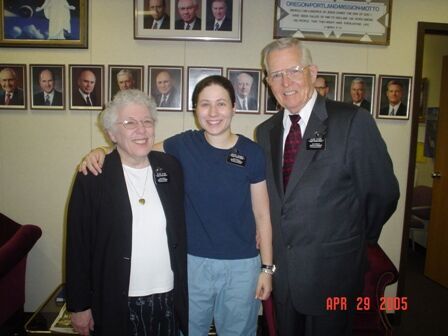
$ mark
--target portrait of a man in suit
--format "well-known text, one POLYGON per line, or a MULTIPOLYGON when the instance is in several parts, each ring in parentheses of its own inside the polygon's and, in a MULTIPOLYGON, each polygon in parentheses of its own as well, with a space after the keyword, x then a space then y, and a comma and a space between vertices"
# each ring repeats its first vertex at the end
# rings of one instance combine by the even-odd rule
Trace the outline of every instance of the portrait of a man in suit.
POLYGON ((359 107, 363 108, 372 114, 372 105, 374 90, 375 75, 357 74, 342 74, 343 86, 343 94, 342 101, 355 105, 359 107))
POLYGON ((215 31, 232 31, 232 20, 231 13, 228 3, 231 3, 231 0, 208 0, 207 2, 209 10, 207 15, 206 30, 215 31))
POLYGON ((0 70, 0 84, 1 88, 0 93, 0 105, 5 107, 25 107, 25 98, 23 89, 19 87, 19 79, 17 71, 14 67, 5 67, 0 70))
POLYGON ((407 116, 407 106, 403 103, 404 93, 404 86, 401 80, 392 79, 387 81, 385 95, 387 99, 381 104, 380 115, 383 116, 400 116, 402 117, 407 116))
MULTIPOLYGON (((64 104, 63 93, 56 88, 57 82, 56 76, 61 80, 61 84, 63 84, 63 79, 62 68, 52 67, 36 67, 32 69, 33 81, 38 83, 34 87, 33 94, 32 107, 37 106, 43 108, 47 108, 56 107, 63 108, 64 104)), ((63 87, 63 85, 59 85, 59 87, 63 87)))
POLYGON ((142 81, 143 75, 143 66, 121 65, 109 65, 109 99, 113 99, 116 93, 123 90, 132 89, 136 89, 143 90, 143 85, 142 81))
POLYGON ((72 66, 71 71, 71 76, 72 80, 71 83, 72 87, 71 92, 72 93, 71 100, 71 107, 83 109, 101 109, 103 104, 102 97, 102 70, 101 66, 95 67, 88 67, 76 68, 72 66))
POLYGON ((158 110, 181 110, 181 94, 182 90, 181 85, 181 69, 173 68, 150 68, 151 95, 153 96, 156 102, 158 110))
POLYGON ((175 30, 201 30, 201 20, 198 16, 199 8, 198 0, 178 0, 177 6, 179 19, 176 20, 175 25, 175 30))
POLYGON ((315 83, 314 83, 316 91, 322 96, 329 99, 336 100, 337 96, 338 73, 329 72, 318 72, 318 74, 315 83))
POLYGON ((260 77, 258 71, 251 71, 229 70, 229 78, 234 86, 236 97, 235 103, 237 112, 259 112, 259 103, 258 99, 259 87, 259 79, 260 77))
POLYGON ((166 0, 147 0, 147 7, 149 10, 149 12, 144 14, 143 19, 143 25, 144 29, 170 29, 170 16, 167 14, 169 10, 166 5, 166 0))

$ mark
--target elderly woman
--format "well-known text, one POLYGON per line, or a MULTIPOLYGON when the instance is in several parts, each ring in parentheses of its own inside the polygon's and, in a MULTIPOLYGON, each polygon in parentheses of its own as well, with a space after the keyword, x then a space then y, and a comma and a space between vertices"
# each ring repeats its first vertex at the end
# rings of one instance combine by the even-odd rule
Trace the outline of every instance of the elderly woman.
POLYGON ((82 335, 179 335, 179 328, 184 335, 188 334, 188 312, 186 246, 186 235, 184 217, 183 180, 181 168, 177 160, 167 154, 151 151, 154 141, 156 110, 155 102, 139 90, 125 90, 118 93, 102 113, 100 119, 104 130, 116 147, 105 159, 101 176, 78 174, 75 180, 68 208, 66 268, 66 289, 68 310, 72 313, 72 326, 82 335))

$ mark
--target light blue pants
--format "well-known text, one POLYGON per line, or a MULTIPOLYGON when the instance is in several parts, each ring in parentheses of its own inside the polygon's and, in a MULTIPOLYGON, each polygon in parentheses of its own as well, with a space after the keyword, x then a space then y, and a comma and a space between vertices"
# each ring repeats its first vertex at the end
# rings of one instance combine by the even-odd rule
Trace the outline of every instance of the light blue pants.
POLYGON ((258 256, 253 258, 233 260, 210 259, 188 255, 188 278, 189 300, 189 335, 194 336, 207 336, 213 318, 219 336, 256 336, 258 314, 260 307, 260 301, 254 298, 260 270, 260 261, 258 256))

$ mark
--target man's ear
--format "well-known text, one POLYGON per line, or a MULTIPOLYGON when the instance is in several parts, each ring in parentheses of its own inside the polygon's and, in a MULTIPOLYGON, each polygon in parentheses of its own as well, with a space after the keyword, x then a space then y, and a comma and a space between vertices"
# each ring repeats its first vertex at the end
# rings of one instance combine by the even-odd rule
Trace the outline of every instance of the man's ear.
POLYGON ((317 77, 318 71, 318 67, 315 65, 313 64, 309 66, 310 74, 313 84, 314 83, 317 77))

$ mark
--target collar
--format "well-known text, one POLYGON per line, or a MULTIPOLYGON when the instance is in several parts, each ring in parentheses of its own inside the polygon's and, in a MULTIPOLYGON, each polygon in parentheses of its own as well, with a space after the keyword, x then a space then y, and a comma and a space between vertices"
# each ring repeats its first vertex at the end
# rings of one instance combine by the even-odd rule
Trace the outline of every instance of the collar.
MULTIPOLYGON (((299 112, 300 118, 299 124, 301 127, 302 133, 303 135, 306 128, 306 124, 307 125, 315 103, 317 98, 317 92, 315 89, 311 97, 305 105, 299 112)), ((288 110, 285 108, 283 116, 283 124, 284 130, 288 130, 291 126, 291 121, 289 117, 292 113, 288 110)))

